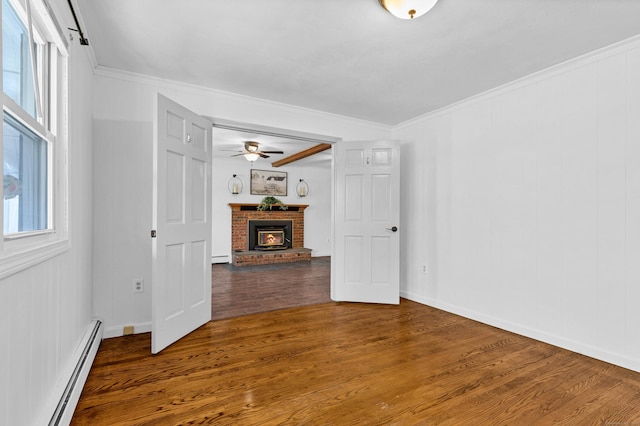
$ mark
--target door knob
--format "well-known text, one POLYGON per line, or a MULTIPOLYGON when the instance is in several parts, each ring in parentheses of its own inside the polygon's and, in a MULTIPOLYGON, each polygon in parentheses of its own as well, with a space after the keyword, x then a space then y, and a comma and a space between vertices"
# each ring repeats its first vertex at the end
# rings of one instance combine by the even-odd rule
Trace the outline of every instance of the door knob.
POLYGON ((395 226, 394 226, 390 228, 386 228, 386 230, 389 230, 393 232, 395 232, 399 229, 395 226))

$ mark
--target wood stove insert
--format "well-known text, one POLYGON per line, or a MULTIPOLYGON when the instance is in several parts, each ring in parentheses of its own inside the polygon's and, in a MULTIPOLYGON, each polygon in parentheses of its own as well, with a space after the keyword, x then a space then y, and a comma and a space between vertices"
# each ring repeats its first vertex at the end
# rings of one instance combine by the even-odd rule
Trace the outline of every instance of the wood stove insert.
POLYGON ((272 250, 284 250, 292 247, 292 221, 288 220, 249 220, 248 225, 248 232, 249 250, 257 250, 261 251, 272 250))

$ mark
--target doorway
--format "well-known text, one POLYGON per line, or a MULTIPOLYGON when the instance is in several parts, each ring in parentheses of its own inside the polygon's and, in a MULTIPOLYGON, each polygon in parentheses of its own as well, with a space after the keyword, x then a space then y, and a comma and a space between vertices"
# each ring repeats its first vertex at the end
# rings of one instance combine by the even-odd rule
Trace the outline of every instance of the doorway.
POLYGON ((231 219, 229 203, 258 203, 263 196, 251 194, 250 183, 247 179, 250 169, 272 169, 272 161, 282 160, 279 155, 270 153, 268 159, 263 158, 251 163, 237 152, 245 142, 254 140, 270 151, 283 151, 285 156, 294 154, 319 144, 339 142, 340 138, 226 120, 210 118, 214 124, 213 133, 213 232, 212 259, 212 320, 327 302, 331 301, 330 286, 331 250, 329 236, 331 232, 331 164, 332 150, 306 157, 275 170, 288 172, 288 195, 280 198, 287 204, 310 204, 312 212, 305 215, 305 220, 314 223, 305 232, 305 246, 314 249, 314 257, 309 261, 268 265, 234 266, 231 262, 231 219), (301 177, 310 181, 312 188, 310 196, 300 198, 296 196, 296 184, 301 177), (238 195, 228 190, 226 183, 233 175, 243 179, 243 190, 238 195))
POLYGON ((272 163, 311 147, 324 143, 332 143, 339 139, 328 136, 297 133, 286 129, 267 128, 251 124, 230 122, 212 118, 214 125, 213 131, 212 212, 212 263, 222 263, 231 262, 233 252, 231 204, 259 204, 266 194, 251 190, 251 177, 254 171, 260 172, 273 171, 284 172, 286 177, 286 194, 275 196, 286 205, 307 205, 311 207, 305 213, 305 220, 312 224, 304 233, 305 246, 313 250, 313 256, 330 256, 332 250, 330 238, 331 233, 332 203, 332 150, 327 150, 275 168, 272 163), (260 158, 254 161, 248 161, 238 150, 242 151, 244 143, 248 141, 256 141, 267 151, 282 151, 283 154, 268 154, 270 158, 260 158), (310 191, 303 197, 298 196, 296 189, 301 178, 310 186, 310 191), (229 183, 231 179, 238 179, 241 183, 236 185, 237 190, 229 183))

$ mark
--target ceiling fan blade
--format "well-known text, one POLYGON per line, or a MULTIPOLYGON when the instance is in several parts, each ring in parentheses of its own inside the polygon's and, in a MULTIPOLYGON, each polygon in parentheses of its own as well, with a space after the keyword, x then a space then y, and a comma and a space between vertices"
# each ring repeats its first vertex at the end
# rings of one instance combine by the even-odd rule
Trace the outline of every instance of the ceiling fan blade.
POLYGON ((284 154, 284 152, 282 151, 261 151, 262 153, 279 154, 284 154))
POLYGON ((244 155, 244 153, 240 153, 238 154, 232 155, 229 157, 235 157, 244 155))
POLYGON ((264 152, 259 152, 257 153, 261 156, 259 157, 265 158, 269 158, 270 156, 265 154, 264 152))

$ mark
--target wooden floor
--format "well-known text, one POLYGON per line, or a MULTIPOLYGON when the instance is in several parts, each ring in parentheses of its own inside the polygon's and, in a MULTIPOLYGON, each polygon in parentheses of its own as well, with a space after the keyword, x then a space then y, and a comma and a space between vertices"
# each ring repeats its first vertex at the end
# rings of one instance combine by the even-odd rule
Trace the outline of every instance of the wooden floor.
POLYGON ((212 321, 155 356, 150 354, 150 335, 142 334, 110 339, 103 341, 73 418, 73 425, 170 425, 195 424, 244 425, 640 425, 640 374, 403 299, 399 306, 366 304, 326 303, 212 321))
POLYGON ((255 313, 271 311, 279 309, 330 302, 330 257, 313 257, 310 262, 302 262, 268 265, 243 266, 239 267, 231 264, 213 264, 212 269, 212 319, 222 319, 255 313))

